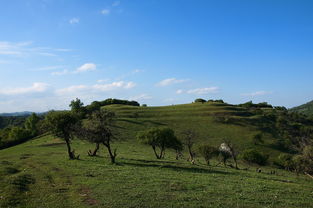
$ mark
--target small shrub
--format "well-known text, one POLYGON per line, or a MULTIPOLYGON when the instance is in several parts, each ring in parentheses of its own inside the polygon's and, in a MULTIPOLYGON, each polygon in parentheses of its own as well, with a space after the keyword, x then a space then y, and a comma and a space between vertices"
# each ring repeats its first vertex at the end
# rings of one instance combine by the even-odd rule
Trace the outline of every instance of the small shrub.
POLYGON ((13 184, 15 188, 19 191, 24 192, 22 191, 27 191, 29 190, 29 186, 30 184, 34 184, 35 183, 35 179, 32 175, 28 174, 23 174, 25 175, 20 175, 14 178, 11 182, 12 186, 13 184))
POLYGON ((264 165, 266 164, 268 159, 268 155, 266 155, 254 149, 248 149, 250 150, 245 150, 242 154, 242 159, 246 161, 246 162, 253 163, 260 165, 264 165))
POLYGON ((211 159, 216 156, 218 156, 219 152, 217 148, 207 145, 203 145, 199 147, 199 151, 200 155, 204 158, 207 163, 208 166, 210 163, 210 159, 211 159))

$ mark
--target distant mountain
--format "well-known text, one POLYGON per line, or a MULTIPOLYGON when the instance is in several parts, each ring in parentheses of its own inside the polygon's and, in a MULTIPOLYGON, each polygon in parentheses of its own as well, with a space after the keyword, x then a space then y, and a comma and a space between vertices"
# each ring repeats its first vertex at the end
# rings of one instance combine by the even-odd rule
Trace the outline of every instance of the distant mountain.
POLYGON ((27 116, 32 114, 34 112, 25 111, 24 112, 20 112, 6 113, 0 113, 0 116, 6 117, 15 116, 27 116))
POLYGON ((310 102, 309 102, 305 104, 301 105, 297 107, 291 108, 290 111, 295 112, 302 113, 306 115, 310 115, 313 116, 313 101, 312 101, 310 102))

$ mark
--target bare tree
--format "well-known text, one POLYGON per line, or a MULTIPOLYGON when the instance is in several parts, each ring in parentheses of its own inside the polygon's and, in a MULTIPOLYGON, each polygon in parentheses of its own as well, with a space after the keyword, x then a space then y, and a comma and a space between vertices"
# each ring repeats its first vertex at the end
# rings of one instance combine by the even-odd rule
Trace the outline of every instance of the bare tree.
POLYGON ((183 135, 183 139, 184 143, 187 147, 189 155, 188 161, 190 161, 193 165, 195 162, 194 158, 195 156, 195 152, 193 152, 193 148, 192 150, 194 144, 197 137, 197 136, 196 132, 190 129, 188 129, 184 131, 181 134, 183 135))

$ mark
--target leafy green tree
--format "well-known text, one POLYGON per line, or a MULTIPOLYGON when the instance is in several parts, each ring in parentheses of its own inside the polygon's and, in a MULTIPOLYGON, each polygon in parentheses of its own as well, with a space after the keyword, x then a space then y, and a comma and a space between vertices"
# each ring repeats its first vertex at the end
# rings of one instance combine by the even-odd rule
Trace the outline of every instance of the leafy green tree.
POLYGON ((208 145, 201 145, 199 148, 200 155, 202 155, 202 156, 205 160, 208 166, 209 164, 210 166, 210 161, 213 157, 218 156, 219 152, 218 149, 212 146, 208 145))
POLYGON ((205 99, 199 98, 197 100, 196 98, 194 102, 197 103, 205 103, 207 101, 205 99))
POLYGON ((15 126, 16 127, 12 127, 10 133, 9 131, 9 135, 8 135, 10 140, 13 141, 20 141, 25 140, 31 137, 31 132, 23 128, 15 126))
POLYGON ((93 151, 89 150, 89 154, 90 156, 94 156, 96 155, 99 148, 99 144, 103 144, 107 149, 112 163, 115 163, 116 155, 117 157, 116 149, 112 150, 111 144, 116 138, 114 135, 113 130, 115 115, 114 113, 106 110, 101 109, 101 110, 93 112, 88 119, 83 122, 81 127, 77 130, 77 134, 80 138, 85 139, 92 143, 96 144, 95 150, 93 151))
POLYGON ((164 158, 165 153, 165 149, 168 148, 176 149, 180 146, 180 142, 175 135, 173 130, 169 128, 152 128, 145 131, 140 132, 137 134, 137 138, 141 143, 146 144, 151 146, 157 159, 161 159, 164 158), (159 151, 157 149, 158 147, 159 151))
POLYGON ((71 111, 76 114, 79 118, 84 118, 86 109, 85 108, 83 102, 81 102, 81 100, 77 98, 74 100, 72 100, 69 106, 70 108, 71 106, 71 111))
POLYGON ((75 151, 71 149, 71 145, 70 145, 72 138, 73 140, 74 126, 77 124, 78 120, 76 116, 71 112, 65 111, 50 111, 46 116, 45 121, 46 119, 47 125, 52 133, 56 136, 63 139, 66 143, 67 147, 68 155, 70 159, 78 159, 79 157, 80 156, 76 157, 75 155, 75 151))
POLYGON ((263 138, 263 134, 261 133, 256 134, 253 138, 253 142, 255 145, 262 144, 264 143, 263 138))
POLYGON ((24 125, 25 125, 25 129, 29 131, 29 133, 30 131, 32 136, 36 136, 38 133, 38 123, 40 120, 40 119, 37 115, 36 113, 32 113, 32 115, 27 118, 24 125))
POLYGON ((250 149, 243 151, 242 155, 242 159, 246 161, 246 162, 253 163, 260 165, 264 165, 266 164, 268 159, 268 155, 266 155, 254 149, 250 149))

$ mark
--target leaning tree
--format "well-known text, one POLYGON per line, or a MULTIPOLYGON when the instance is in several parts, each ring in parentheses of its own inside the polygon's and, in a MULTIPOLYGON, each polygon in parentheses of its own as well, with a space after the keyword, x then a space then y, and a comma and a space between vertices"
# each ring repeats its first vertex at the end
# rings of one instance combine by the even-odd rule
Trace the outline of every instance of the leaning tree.
POLYGON ((95 111, 78 127, 77 132, 77 136, 83 139, 85 139, 92 143, 95 143, 96 147, 93 151, 89 150, 88 154, 91 156, 95 156, 96 155, 98 150, 99 150, 100 144, 103 144, 107 149, 112 163, 115 163, 116 155, 117 157, 116 149, 112 150, 111 144, 116 138, 114 135, 113 130, 115 114, 112 112, 105 110, 102 109, 95 111))
POLYGON ((45 116, 45 121, 48 127, 52 133, 53 134, 58 137, 62 139, 66 142, 68 154, 70 159, 78 159, 79 157, 80 156, 75 156, 75 151, 71 149, 71 144, 70 146, 71 141, 73 138, 74 126, 77 124, 78 120, 76 116, 72 113, 68 111, 51 111, 45 116))
POLYGON ((170 148, 176 150, 176 151, 180 151, 182 147, 181 143, 177 138, 173 130, 169 128, 152 128, 145 131, 140 132, 137 134, 137 138, 141 143, 146 144, 151 146, 157 159, 163 159, 165 154, 165 150, 166 148, 170 148))

